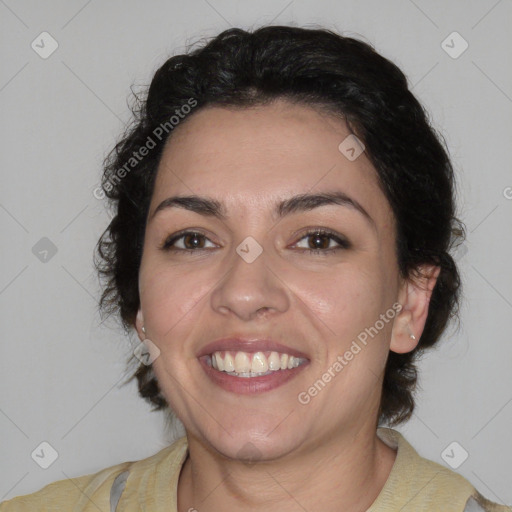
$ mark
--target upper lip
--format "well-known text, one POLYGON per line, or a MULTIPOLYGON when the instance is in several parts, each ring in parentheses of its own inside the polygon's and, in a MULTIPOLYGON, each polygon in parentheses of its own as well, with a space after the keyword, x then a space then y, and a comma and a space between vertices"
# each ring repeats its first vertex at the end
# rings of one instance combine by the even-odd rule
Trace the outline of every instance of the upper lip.
POLYGON ((210 355, 217 351, 239 351, 251 353, 261 351, 273 351, 288 354, 300 358, 309 359, 306 354, 298 350, 278 342, 269 338, 253 338, 234 336, 215 340, 202 347, 197 355, 198 358, 203 356, 210 355))

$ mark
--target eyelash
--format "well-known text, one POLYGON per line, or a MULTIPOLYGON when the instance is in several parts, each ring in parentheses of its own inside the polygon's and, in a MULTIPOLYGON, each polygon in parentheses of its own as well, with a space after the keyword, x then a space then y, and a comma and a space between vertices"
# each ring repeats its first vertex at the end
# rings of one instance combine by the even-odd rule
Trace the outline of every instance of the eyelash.
MULTIPOLYGON (((302 252, 307 252, 311 254, 316 254, 326 256, 331 255, 342 249, 347 249, 351 247, 351 244, 346 240, 333 231, 322 228, 317 228, 304 233, 297 243, 304 239, 314 235, 326 236, 331 240, 333 240, 339 244, 338 247, 327 249, 302 249, 302 252)), ((203 248, 195 249, 185 249, 173 247, 173 244, 187 235, 198 235, 201 237, 207 238, 204 234, 198 231, 184 231, 167 238, 161 246, 160 249, 164 251, 170 251, 190 253, 207 250, 203 248)))

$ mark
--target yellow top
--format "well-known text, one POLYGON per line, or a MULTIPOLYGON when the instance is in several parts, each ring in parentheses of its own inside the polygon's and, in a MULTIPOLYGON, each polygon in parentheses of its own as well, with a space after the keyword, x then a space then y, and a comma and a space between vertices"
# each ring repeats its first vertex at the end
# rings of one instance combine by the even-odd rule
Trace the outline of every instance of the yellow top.
MULTIPOLYGON (((177 512, 177 488, 180 471, 187 456, 187 438, 182 437, 156 454, 140 461, 122 463, 102 470, 97 473, 68 480, 61 480, 50 484, 35 493, 14 498, 0 504, 0 512, 54 512, 58 511, 77 512, 177 512)), ((512 512, 512 507, 496 504, 487 500, 462 476, 437 463, 421 457, 399 432, 393 429, 381 427, 376 430, 380 439, 397 451, 396 459, 386 482, 377 498, 366 512, 482 512, 512 512)))

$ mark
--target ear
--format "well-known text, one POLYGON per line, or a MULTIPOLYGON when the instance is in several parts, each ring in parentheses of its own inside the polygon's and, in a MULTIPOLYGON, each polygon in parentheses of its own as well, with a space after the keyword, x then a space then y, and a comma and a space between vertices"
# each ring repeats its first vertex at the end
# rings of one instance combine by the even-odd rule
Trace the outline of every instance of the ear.
POLYGON ((139 309, 136 316, 136 318, 135 327, 137 331, 140 340, 143 341, 146 337, 145 333, 142 330, 142 326, 144 325, 144 321, 142 311, 140 307, 139 309))
POLYGON ((397 353, 406 353, 412 351, 418 344, 425 325, 428 314, 430 298, 440 272, 440 267, 431 265, 424 265, 419 268, 418 274, 401 282, 398 301, 402 306, 402 308, 394 320, 391 337, 390 350, 397 353), (411 338, 411 334, 415 336, 415 339, 411 338))

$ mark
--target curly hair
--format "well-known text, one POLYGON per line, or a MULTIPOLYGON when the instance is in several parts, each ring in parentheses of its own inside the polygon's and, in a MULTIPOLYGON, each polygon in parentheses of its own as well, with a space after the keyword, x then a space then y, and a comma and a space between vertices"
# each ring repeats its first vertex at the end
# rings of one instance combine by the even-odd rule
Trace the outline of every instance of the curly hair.
MULTIPOLYGON (((438 341, 450 319, 458 315, 461 282, 457 266, 448 251, 465 238, 464 226, 455 216, 455 188, 454 175, 444 140, 432 126, 426 111, 408 88, 406 77, 398 67, 375 51, 370 44, 321 28, 314 29, 282 26, 267 26, 251 31, 235 28, 227 30, 196 48, 169 58, 156 72, 146 93, 135 97, 132 122, 122 137, 105 159, 101 187, 115 214, 95 247, 95 265, 101 279, 105 281, 99 307, 103 315, 118 314, 126 331, 133 329, 140 304, 138 280, 147 215, 162 149, 177 123, 186 123, 188 111, 188 118, 204 106, 247 107, 265 104, 280 98, 324 110, 345 120, 349 128, 366 146, 366 154, 377 171, 379 184, 393 211, 396 224, 396 253, 400 275, 405 278, 416 278, 423 264, 440 266, 440 272, 431 296, 426 324, 416 349, 404 354, 389 352, 384 373, 378 422, 398 425, 412 416, 418 374, 416 364, 419 355, 438 341)), ((137 378, 139 394, 154 405, 154 410, 169 408, 150 365, 140 364, 132 377, 137 378)))

